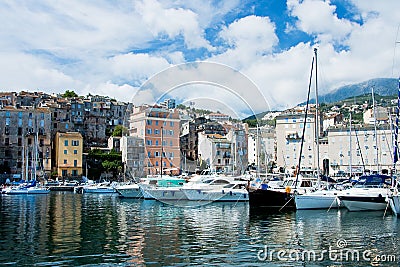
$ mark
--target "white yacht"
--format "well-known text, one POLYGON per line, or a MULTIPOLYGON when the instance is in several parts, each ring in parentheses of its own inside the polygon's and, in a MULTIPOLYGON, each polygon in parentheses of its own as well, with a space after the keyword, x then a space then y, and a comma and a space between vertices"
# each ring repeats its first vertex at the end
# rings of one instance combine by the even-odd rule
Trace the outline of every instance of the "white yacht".
POLYGON ((248 192, 246 189, 247 181, 237 181, 229 177, 218 177, 216 178, 207 179, 201 182, 195 182, 189 183, 181 188, 188 200, 201 201, 248 201, 248 192))
POLYGON ((341 205, 345 207, 350 211, 365 211, 384 210, 387 205, 387 199, 391 182, 391 177, 386 175, 376 174, 361 176, 358 181, 353 188, 347 189, 342 191, 338 193, 338 197, 341 205))
POLYGON ((152 176, 141 180, 141 181, 138 185, 145 199, 169 200, 187 199, 179 192, 177 192, 179 188, 183 186, 186 182, 186 180, 182 178, 167 176, 152 176))

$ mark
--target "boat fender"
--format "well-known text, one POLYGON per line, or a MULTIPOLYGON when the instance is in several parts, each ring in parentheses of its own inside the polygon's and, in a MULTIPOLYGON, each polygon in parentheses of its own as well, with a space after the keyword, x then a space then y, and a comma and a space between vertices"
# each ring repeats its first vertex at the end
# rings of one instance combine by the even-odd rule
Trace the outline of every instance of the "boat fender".
POLYGON ((224 190, 222 190, 222 194, 224 194, 224 190))
POLYGON ((291 192, 291 188, 288 186, 285 188, 285 192, 288 194, 291 192))
POLYGON ((230 191, 230 196, 232 196, 232 191, 230 191))

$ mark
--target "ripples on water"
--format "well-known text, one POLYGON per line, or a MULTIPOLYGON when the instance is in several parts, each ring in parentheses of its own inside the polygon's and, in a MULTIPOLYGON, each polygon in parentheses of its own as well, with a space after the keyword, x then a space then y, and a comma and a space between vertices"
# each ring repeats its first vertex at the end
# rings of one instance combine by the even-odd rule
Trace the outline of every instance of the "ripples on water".
POLYGON ((259 260, 257 256, 264 248, 289 251, 291 249, 298 251, 311 250, 319 252, 332 246, 336 247, 338 240, 346 242, 346 248, 361 251, 368 250, 376 254, 396 255, 397 262, 381 264, 387 266, 397 266, 400 258, 399 249, 399 229, 400 220, 390 215, 382 219, 382 212, 349 212, 332 210, 328 213, 324 211, 299 211, 291 213, 269 214, 248 208, 248 203, 215 203, 193 207, 178 207, 155 201, 123 199, 113 195, 82 195, 70 193, 54 192, 44 196, 0 196, 0 265, 35 266, 185 266, 193 265, 232 266, 379 266, 378 263, 330 260, 327 256, 321 261, 285 261, 274 256, 266 261, 259 260))

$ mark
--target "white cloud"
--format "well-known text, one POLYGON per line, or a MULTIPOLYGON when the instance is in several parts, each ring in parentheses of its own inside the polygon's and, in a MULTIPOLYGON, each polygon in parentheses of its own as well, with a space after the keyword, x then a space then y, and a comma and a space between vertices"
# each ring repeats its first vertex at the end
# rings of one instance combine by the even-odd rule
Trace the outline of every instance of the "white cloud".
POLYGON ((330 1, 310 0, 298 1, 300 0, 288 0, 287 5, 288 5, 288 9, 291 15, 298 18, 297 27, 306 33, 318 35, 320 40, 327 42, 336 41, 340 41, 346 38, 357 24, 345 19, 339 19, 335 13, 336 7, 330 4, 330 1))
POLYGON ((212 49, 211 45, 204 38, 204 31, 200 28, 198 20, 198 15, 189 9, 177 8, 164 8, 157 0, 144 0, 146 1, 136 3, 136 8, 150 32, 152 33, 154 37, 160 38, 162 35, 166 35, 170 38, 174 39, 180 35, 183 35, 186 45, 189 49, 196 48, 200 48, 204 47, 208 49, 212 49))

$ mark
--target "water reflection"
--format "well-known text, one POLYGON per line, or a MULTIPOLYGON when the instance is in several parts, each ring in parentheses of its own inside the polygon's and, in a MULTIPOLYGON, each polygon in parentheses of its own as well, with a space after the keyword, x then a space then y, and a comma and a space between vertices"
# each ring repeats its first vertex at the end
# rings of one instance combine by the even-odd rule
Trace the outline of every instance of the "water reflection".
MULTIPOLYGON (((146 266, 186 266, 190 265, 233 266, 297 266, 301 265, 312 266, 370 266, 371 262, 342 262, 326 259, 322 261, 286 261, 274 258, 267 262, 259 259, 256 254, 266 246, 276 248, 320 251, 336 245, 338 240, 346 240, 348 249, 368 249, 375 255, 382 253, 399 255, 399 220, 391 215, 384 218, 380 212, 361 212, 351 213, 344 210, 318 211, 301 211, 285 213, 266 213, 265 211, 249 209, 248 203, 212 203, 208 205, 187 207, 179 207, 155 201, 123 199, 110 195, 82 195, 70 193, 54 192, 43 196, 0 196, 0 263, 18 266, 46 265, 59 266, 99 265, 146 266)), ((397 263, 389 262, 380 265, 393 266, 397 263)))

